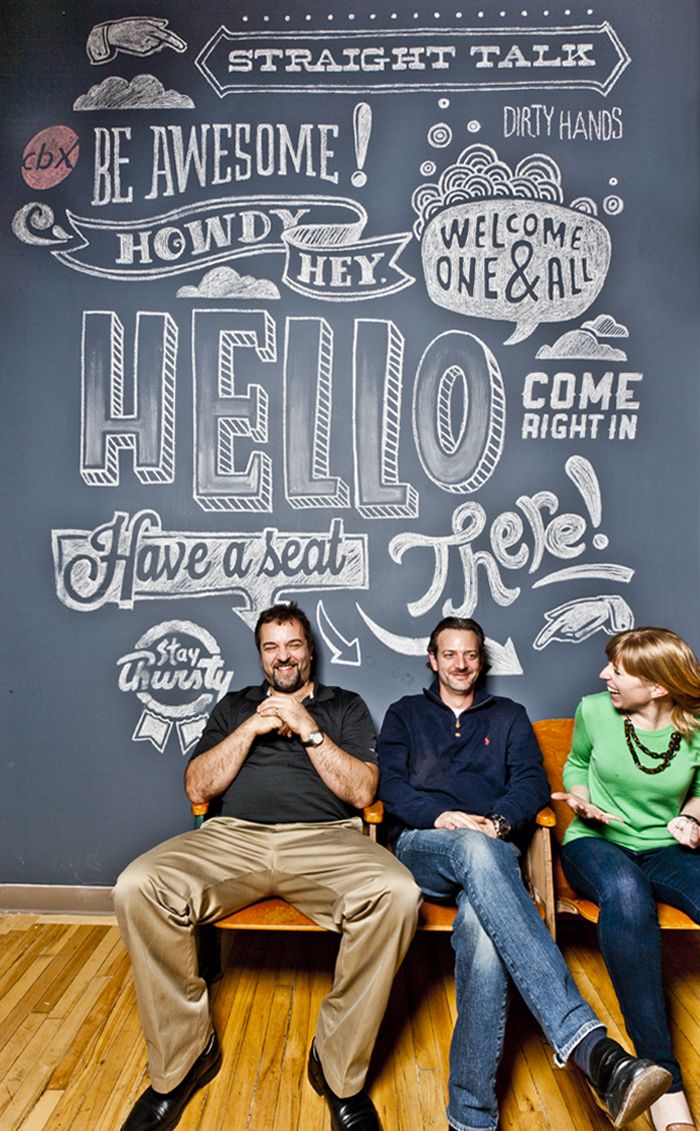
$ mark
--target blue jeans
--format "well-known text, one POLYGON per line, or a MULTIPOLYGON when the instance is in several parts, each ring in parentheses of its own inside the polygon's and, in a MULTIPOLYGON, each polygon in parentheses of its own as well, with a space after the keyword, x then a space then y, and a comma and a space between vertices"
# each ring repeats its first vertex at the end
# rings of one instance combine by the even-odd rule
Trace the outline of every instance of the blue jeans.
POLYGON ((648 1057, 672 1072, 671 1092, 683 1089, 680 1068, 673 1054, 663 989, 661 932, 658 924, 656 901, 661 900, 681 909, 696 921, 700 921, 700 851, 688 849, 676 844, 661 849, 634 852, 596 837, 586 836, 567 843, 562 849, 562 861, 568 880, 578 892, 599 904, 598 941, 616 993, 629 1035, 639 1056, 648 1057))
POLYGON ((409 868, 427 898, 455 899, 459 907, 451 936, 454 951, 457 1017, 450 1050, 448 1121, 459 1131, 490 1131, 497 1126, 496 1074, 502 1051, 507 1007, 508 974, 556 1052, 555 1061, 562 1066, 580 1039, 602 1024, 580 996, 568 968, 541 919, 523 883, 518 863, 519 851, 513 844, 488 837, 477 830, 405 830, 398 838, 395 851, 400 861, 409 868))

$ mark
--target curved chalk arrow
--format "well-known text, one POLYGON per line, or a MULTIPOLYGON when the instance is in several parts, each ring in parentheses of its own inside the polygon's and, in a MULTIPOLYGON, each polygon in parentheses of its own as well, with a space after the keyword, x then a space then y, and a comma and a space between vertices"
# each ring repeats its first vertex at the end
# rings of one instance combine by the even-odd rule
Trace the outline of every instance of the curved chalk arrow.
POLYGON ((260 613, 256 608, 251 608, 249 603, 238 606, 232 606, 232 610, 246 625, 253 632, 260 613))
POLYGON ((351 641, 346 640, 331 621, 326 612, 322 600, 319 600, 316 610, 316 622, 320 634, 331 654, 331 663, 357 666, 361 665, 361 655, 359 642, 357 638, 351 641))
MULTIPOLYGON (((356 602, 356 608, 371 631, 384 645, 397 653, 414 656, 426 656, 429 637, 407 637, 392 633, 374 622, 356 602)), ((489 675, 522 675, 523 671, 514 645, 510 637, 503 645, 487 638, 486 643, 490 664, 489 675)))

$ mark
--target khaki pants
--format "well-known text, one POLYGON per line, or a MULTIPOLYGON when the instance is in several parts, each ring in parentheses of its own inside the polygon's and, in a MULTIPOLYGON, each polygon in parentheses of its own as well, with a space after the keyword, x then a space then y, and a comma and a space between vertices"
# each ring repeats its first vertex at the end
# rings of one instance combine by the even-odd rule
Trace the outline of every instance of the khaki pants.
POLYGON ((119 925, 132 961, 140 1019, 147 1045, 152 1086, 159 1091, 169 1091, 179 1083, 207 1042, 211 1029, 207 988, 198 970, 194 925, 208 923, 258 899, 273 895, 285 898, 316 923, 341 935, 332 988, 320 1005, 315 1044, 329 1085, 339 1096, 351 1096, 361 1089, 395 974, 414 935, 421 895, 409 871, 388 852, 361 833, 359 818, 320 824, 262 825, 221 816, 207 821, 202 828, 166 841, 130 864, 118 879, 113 896, 119 925))

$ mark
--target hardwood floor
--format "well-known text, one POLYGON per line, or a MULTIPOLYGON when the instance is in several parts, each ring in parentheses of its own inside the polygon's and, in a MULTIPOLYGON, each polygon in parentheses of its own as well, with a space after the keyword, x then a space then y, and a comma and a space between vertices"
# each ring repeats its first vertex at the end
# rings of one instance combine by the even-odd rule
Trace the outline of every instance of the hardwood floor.
MULTIPOLYGON (((147 1083, 145 1050, 137 1018, 128 959, 113 921, 105 918, 61 920, 44 916, 0 915, 0 1130, 5 1131, 117 1131, 136 1097, 147 1083)), ((228 931, 225 937, 226 970, 212 994, 214 1018, 224 1051, 224 1065, 217 1078, 191 1101, 178 1127, 186 1131, 331 1131, 326 1106, 305 1081, 305 1065, 319 1002, 329 986, 337 942, 331 935, 228 931)), ((454 1018, 452 955, 448 936, 419 934, 397 979, 375 1051, 369 1084, 386 1131, 445 1131, 448 1047, 454 1018)), ((502 1131, 587 1131, 610 1128, 577 1071, 555 1069, 549 1048, 529 1015, 517 998, 513 1003, 499 1085, 502 1131)), ((691 1102, 700 1119, 700 939, 697 933, 665 932, 667 985, 675 1042, 685 1073, 691 1102)), ((575 922, 561 926, 560 943, 580 988, 616 1037, 622 1036, 620 1014, 590 927, 575 922)), ((633 1131, 650 1131, 644 1116, 631 1125, 633 1131)))

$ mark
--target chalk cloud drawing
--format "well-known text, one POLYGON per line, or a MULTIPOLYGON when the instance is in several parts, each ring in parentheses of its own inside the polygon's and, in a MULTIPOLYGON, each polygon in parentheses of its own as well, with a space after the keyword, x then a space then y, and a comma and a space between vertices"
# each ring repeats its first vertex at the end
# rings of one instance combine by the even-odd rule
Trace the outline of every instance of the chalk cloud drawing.
POLYGON ((544 345, 536 353, 537 358, 555 358, 560 359, 573 358, 589 360, 627 360, 627 353, 623 350, 609 345, 600 339, 607 337, 617 338, 630 336, 627 327, 617 322, 611 315, 601 314, 595 320, 583 322, 581 328, 569 331, 560 336, 552 345, 544 345))
POLYGON ((592 304, 604 284, 611 258, 611 238, 603 224, 587 212, 565 206, 561 172, 556 162, 546 154, 536 153, 521 160, 513 171, 488 144, 474 144, 464 149, 456 162, 444 170, 437 182, 422 184, 413 194, 412 203, 418 218, 413 229, 421 244, 424 277, 429 297, 438 306, 468 316, 517 321, 516 329, 504 344, 513 344, 529 336, 540 322, 564 321, 577 317, 592 304))
POLYGON ((578 598, 567 602, 545 613, 544 617, 547 623, 535 639, 533 646, 536 650, 542 650, 552 642, 577 644, 601 630, 610 635, 634 628, 634 616, 627 602, 620 595, 601 595, 589 598, 578 598))
POLYGON ((267 299, 276 300, 280 299, 280 291, 272 280, 257 279, 249 275, 241 275, 232 268, 225 266, 214 268, 206 273, 197 285, 184 285, 176 291, 177 298, 196 298, 267 299))
POLYGON ((89 34, 86 46, 87 55, 92 65, 100 65, 111 61, 120 53, 143 57, 159 52, 167 47, 179 53, 187 51, 187 43, 168 28, 168 19, 146 16, 138 16, 105 21, 95 25, 89 34))
POLYGON ((144 707, 132 736, 132 741, 149 741, 160 753, 164 750, 171 732, 175 727, 182 755, 186 754, 199 738, 213 703, 227 692, 233 675, 233 670, 226 670, 218 642, 208 631, 190 621, 173 619, 153 626, 136 641, 133 650, 118 659, 119 689, 125 693, 134 693, 144 707))
POLYGON ((142 74, 129 81, 121 77, 111 76, 89 89, 87 93, 79 96, 74 102, 73 109, 79 111, 139 109, 192 109, 195 105, 191 98, 174 90, 166 90, 160 80, 149 74, 142 74))
POLYGON ((629 337, 629 330, 624 324, 618 323, 612 315, 606 314, 601 314, 591 321, 587 321, 582 324, 583 328, 591 331, 599 337, 629 337))

